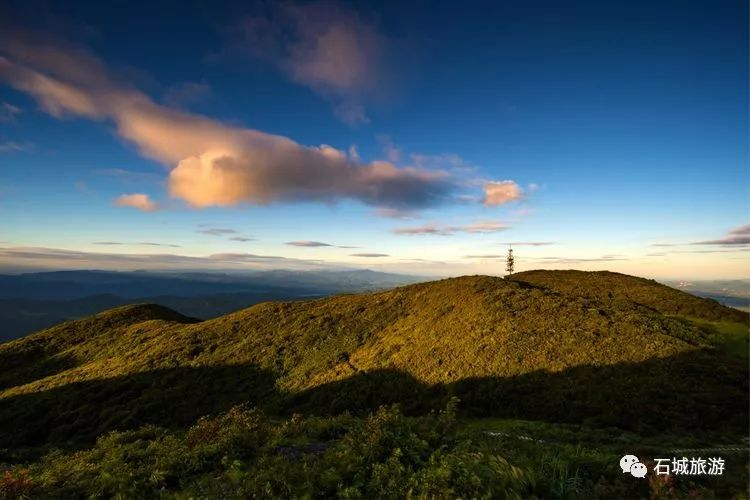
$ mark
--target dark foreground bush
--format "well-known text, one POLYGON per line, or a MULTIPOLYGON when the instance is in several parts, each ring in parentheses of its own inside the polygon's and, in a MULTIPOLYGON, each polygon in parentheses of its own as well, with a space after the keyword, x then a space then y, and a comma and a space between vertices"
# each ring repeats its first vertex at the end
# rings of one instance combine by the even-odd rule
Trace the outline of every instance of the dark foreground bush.
MULTIPOLYGON (((182 432, 148 424, 136 430, 109 433, 100 437, 92 448, 79 451, 53 451, 31 464, 18 464, 0 474, 0 500, 44 498, 284 498, 332 498, 353 499, 408 498, 451 499, 455 498, 544 499, 613 498, 735 498, 742 489, 742 461, 732 460, 737 481, 710 482, 639 480, 622 475, 618 463, 620 446, 606 447, 610 433, 525 421, 456 421, 454 398, 444 410, 417 417, 405 417, 398 406, 385 406, 365 417, 346 415, 321 417, 295 415, 285 419, 275 419, 254 408, 240 405, 215 418, 202 418, 182 432), (544 439, 531 439, 522 435, 530 432, 544 439), (482 430, 496 428, 507 430, 493 433, 482 430)), ((640 442, 640 437, 623 435, 614 440, 640 442)))
POLYGON ((482 452, 455 438, 455 405, 451 403, 445 411, 418 418, 405 418, 396 407, 384 407, 365 419, 355 419, 346 415, 322 419, 296 416, 284 421, 272 422, 256 409, 237 407, 217 419, 202 419, 184 433, 173 433, 154 426, 147 426, 135 431, 111 433, 99 439, 94 449, 69 454, 57 451, 49 454, 20 475, 13 471, 4 497, 13 499, 19 494, 37 497, 152 498, 156 497, 263 498, 404 498, 408 497, 473 498, 527 498, 534 495, 535 481, 530 474, 499 456, 482 452))

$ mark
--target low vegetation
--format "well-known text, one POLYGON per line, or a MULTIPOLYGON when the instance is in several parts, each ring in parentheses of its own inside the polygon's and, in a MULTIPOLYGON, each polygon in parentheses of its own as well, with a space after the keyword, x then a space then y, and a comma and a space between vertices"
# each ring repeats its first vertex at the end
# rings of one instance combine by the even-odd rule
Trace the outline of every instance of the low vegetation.
MULTIPOLYGON (((645 441, 697 445, 735 444, 745 436, 748 418, 747 315, 646 280, 610 273, 533 272, 516 274, 513 280, 477 276, 413 285, 384 292, 296 302, 267 303, 201 323, 156 305, 127 306, 64 324, 0 346, 0 463, 10 464, 1 491, 38 496, 250 496, 273 497, 336 496, 346 498, 407 497, 483 497, 553 498, 657 496, 660 486, 623 481, 614 456, 645 441), (569 443, 522 444, 479 431, 478 422, 492 422, 495 427, 539 425, 535 431, 572 436, 570 442, 601 434, 596 453, 582 452, 569 443), (628 436, 614 447, 608 436, 628 436)), ((743 489, 731 482, 676 485, 704 496, 743 489)), ((747 478, 743 459, 737 477, 747 478)))
POLYGON ((599 300, 609 304, 626 303, 637 304, 662 314, 689 317, 712 321, 730 321, 748 324, 748 312, 724 306, 715 300, 698 297, 650 280, 612 272, 590 272, 571 270, 565 271, 527 271, 513 275, 514 280, 542 287, 548 290, 563 294, 599 300))
POLYGON ((346 414, 327 418, 294 416, 274 420, 255 408, 240 405, 214 418, 202 418, 184 431, 171 431, 151 424, 132 431, 106 433, 92 448, 74 453, 54 450, 30 466, 10 469, 0 481, 0 498, 490 498, 526 499, 531 498, 721 498, 743 488, 741 463, 731 461, 726 482, 707 477, 674 480, 668 487, 659 480, 640 481, 622 474, 618 465, 622 445, 642 456, 660 455, 666 444, 639 436, 583 428, 518 421, 479 420, 468 424, 457 419, 454 401, 443 411, 415 418, 405 417, 397 407, 383 407, 361 419, 346 414))

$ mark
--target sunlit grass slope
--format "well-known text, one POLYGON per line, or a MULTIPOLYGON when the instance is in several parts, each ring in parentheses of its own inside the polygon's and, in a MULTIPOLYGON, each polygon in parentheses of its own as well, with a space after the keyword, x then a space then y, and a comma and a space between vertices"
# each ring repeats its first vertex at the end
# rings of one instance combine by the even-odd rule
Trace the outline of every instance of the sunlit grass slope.
POLYGON ((537 270, 518 273, 511 278, 519 282, 523 282, 542 287, 554 292, 597 300, 615 305, 620 303, 637 304, 666 315, 678 315, 712 321, 731 321, 747 323, 749 313, 725 306, 712 299, 704 299, 658 283, 655 281, 612 272, 589 272, 572 270, 558 271, 537 270))
POLYGON ((736 311, 649 281, 612 273, 521 272, 512 281, 478 275, 401 287, 387 292, 337 296, 313 301, 265 303, 209 321, 197 322, 159 306, 139 305, 114 309, 86 319, 66 323, 0 346, 0 428, 16 430, 0 433, 0 448, 69 441, 91 441, 106 430, 134 428, 141 424, 184 425, 202 415, 226 410, 234 404, 247 401, 273 413, 300 409, 317 414, 372 410, 380 404, 398 402, 408 411, 418 412, 443 405, 451 395, 458 396, 465 414, 609 425, 650 433, 700 429, 713 420, 719 422, 714 430, 736 429, 747 424, 747 374, 745 361, 716 347, 722 340, 712 328, 673 315, 728 321, 747 320, 736 311))

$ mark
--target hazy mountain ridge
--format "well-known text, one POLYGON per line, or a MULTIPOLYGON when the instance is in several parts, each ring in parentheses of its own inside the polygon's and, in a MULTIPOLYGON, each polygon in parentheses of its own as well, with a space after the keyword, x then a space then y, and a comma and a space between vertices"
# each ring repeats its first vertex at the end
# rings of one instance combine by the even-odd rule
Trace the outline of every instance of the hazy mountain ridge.
POLYGON ((697 280, 665 281, 665 284, 698 296, 716 300, 725 305, 737 308, 750 313, 750 279, 736 279, 734 280, 697 280))
POLYGON ((75 319, 126 304, 153 302, 172 308, 184 314, 205 319, 225 314, 259 302, 316 297, 346 292, 358 292, 383 289, 423 280, 423 278, 364 270, 350 271, 320 271, 296 272, 278 270, 272 271, 237 273, 165 272, 62 271, 0 276, 0 342, 13 339, 66 320, 75 319))
POLYGON ((371 287, 390 287, 421 280, 417 277, 364 270, 348 271, 297 271, 272 270, 240 273, 194 272, 166 272, 144 271, 123 272, 103 271, 61 271, 7 275, 0 275, 0 298, 27 299, 68 300, 106 293, 128 298, 164 295, 189 296, 252 291, 268 288, 302 288, 314 290, 320 293, 341 291, 342 287, 351 287, 361 290, 371 287))

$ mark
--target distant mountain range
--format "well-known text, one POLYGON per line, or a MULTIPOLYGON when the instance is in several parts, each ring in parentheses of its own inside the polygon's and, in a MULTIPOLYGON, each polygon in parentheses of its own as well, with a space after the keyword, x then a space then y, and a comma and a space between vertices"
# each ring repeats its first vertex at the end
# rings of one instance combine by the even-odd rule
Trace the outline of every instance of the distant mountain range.
POLYGON ((0 276, 0 342, 12 339, 66 320, 79 318, 107 309, 127 304, 148 302, 161 304, 187 315, 203 319, 214 317, 264 301, 298 299, 336 294, 379 290, 424 280, 418 277, 377 272, 368 270, 338 271, 307 271, 303 272, 280 270, 241 273, 157 272, 137 271, 133 272, 87 271, 83 270, 33 273, 0 276))
MULTIPOLYGON (((349 293, 383 290, 407 284, 425 281, 430 278, 362 270, 334 271, 300 271, 276 270, 238 273, 198 272, 161 272, 145 271, 123 272, 82 270, 31 273, 0 276, 0 343, 64 321, 79 318, 111 308, 134 303, 156 303, 192 317, 207 319, 215 317, 265 301, 299 299, 349 293)), ((750 280, 724 280, 720 281, 670 281, 665 284, 698 296, 714 299, 725 305, 750 312, 750 280)))
POLYGON ((685 281, 665 281, 665 284, 699 296, 714 299, 725 305, 746 311, 750 311, 750 279, 739 279, 737 280, 707 280, 685 281))

